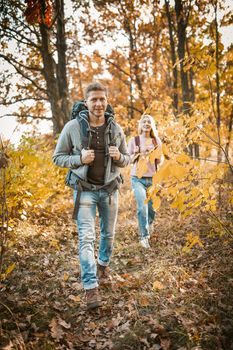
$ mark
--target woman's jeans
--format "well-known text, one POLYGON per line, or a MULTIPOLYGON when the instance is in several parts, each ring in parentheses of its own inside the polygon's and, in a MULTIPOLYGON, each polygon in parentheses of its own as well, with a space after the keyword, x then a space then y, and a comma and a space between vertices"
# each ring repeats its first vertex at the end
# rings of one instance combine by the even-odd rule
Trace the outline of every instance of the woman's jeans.
POLYGON ((147 190, 152 184, 152 178, 148 177, 149 178, 143 177, 145 178, 137 178, 136 176, 132 176, 131 181, 132 188, 133 190, 137 205, 137 213, 139 228, 140 235, 140 239, 142 239, 146 238, 150 235, 149 228, 155 218, 155 211, 153 208, 151 199, 148 203, 145 203, 146 198, 147 190))
MULTIPOLYGON (((81 279, 85 289, 91 289, 98 286, 97 272, 97 268, 95 259, 94 244, 96 238, 95 231, 96 210, 98 209, 100 226, 100 238, 98 256, 98 263, 103 266, 108 266, 112 254, 114 237, 118 210, 118 191, 116 190, 111 196, 111 201, 109 201, 109 194, 104 190, 98 190, 94 191, 81 191, 80 203, 77 218, 77 222, 79 241, 79 254, 81 270, 81 279)), ((77 191, 74 191, 74 200, 76 199, 77 191)))

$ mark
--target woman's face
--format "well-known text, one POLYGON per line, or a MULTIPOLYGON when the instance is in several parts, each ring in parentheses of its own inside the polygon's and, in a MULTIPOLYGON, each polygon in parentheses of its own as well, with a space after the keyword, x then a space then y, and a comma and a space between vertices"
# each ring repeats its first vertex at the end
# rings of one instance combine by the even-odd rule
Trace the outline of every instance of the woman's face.
POLYGON ((142 120, 141 123, 141 128, 142 132, 150 132, 152 128, 151 126, 151 122, 149 118, 145 116, 142 120))

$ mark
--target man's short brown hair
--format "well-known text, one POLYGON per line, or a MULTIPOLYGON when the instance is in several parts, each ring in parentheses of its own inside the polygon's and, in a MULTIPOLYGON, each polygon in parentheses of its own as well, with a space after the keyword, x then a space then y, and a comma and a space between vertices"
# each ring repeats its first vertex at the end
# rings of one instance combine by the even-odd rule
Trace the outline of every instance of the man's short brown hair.
POLYGON ((108 91, 106 87, 102 84, 98 82, 94 82, 90 84, 86 87, 85 92, 85 99, 87 99, 89 95, 90 92, 93 91, 103 91, 105 94, 107 98, 108 94, 108 91))

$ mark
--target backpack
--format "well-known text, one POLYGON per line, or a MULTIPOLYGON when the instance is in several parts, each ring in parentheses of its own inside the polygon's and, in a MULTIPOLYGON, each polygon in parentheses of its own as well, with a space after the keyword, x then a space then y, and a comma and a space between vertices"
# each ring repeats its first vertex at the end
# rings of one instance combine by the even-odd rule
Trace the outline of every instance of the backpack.
MULTIPOLYGON (((135 145, 139 147, 139 149, 138 153, 140 153, 140 139, 139 135, 138 135, 134 137, 135 145)), ((156 140, 157 139, 153 137, 152 140, 153 145, 154 143, 155 149, 158 145, 156 140)), ((158 168, 158 159, 155 159, 155 169, 157 172, 158 168)), ((139 157, 138 157, 135 159, 136 163, 139 159, 139 157)))

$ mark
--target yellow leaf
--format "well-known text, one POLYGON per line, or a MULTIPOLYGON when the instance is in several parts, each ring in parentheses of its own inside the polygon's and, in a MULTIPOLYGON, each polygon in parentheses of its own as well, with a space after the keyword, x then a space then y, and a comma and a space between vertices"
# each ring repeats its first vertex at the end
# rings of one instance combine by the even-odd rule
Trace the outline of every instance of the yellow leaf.
POLYGON ((58 240, 56 239, 52 239, 50 242, 50 247, 52 247, 58 250, 60 250, 60 245, 58 240))
POLYGON ((176 160, 180 163, 186 163, 190 161, 189 155, 188 157, 185 153, 183 153, 179 155, 176 157, 176 160))
POLYGON ((198 196, 200 193, 199 189, 195 188, 192 188, 191 193, 192 193, 192 197, 194 197, 194 198, 198 196))
POLYGON ((198 245, 203 248, 203 245, 199 236, 198 235, 194 235, 191 231, 191 233, 188 233, 186 237, 186 243, 184 247, 183 246, 182 251, 187 253, 190 252, 191 249, 196 245, 198 245))
POLYGON ((166 163, 165 161, 163 165, 159 170, 153 177, 153 185, 160 183, 162 181, 170 176, 172 172, 171 169, 174 165, 175 164, 170 161, 167 161, 166 163))
POLYGON ((166 144, 162 144, 162 151, 164 155, 165 156, 169 156, 168 147, 167 148, 166 144))
POLYGON ((141 159, 138 161, 137 170, 137 177, 140 178, 147 172, 148 168, 147 164, 147 160, 145 159, 141 159))
POLYGON ((139 305, 143 307, 146 307, 150 305, 150 302, 148 297, 144 295, 141 295, 138 300, 139 305))
POLYGON ((172 175, 178 179, 182 178, 187 174, 188 170, 184 167, 180 165, 177 164, 177 165, 173 167, 172 171, 172 175))
POLYGON ((170 127, 166 129, 166 133, 168 137, 169 135, 170 137, 174 135, 175 133, 174 128, 170 127))
POLYGON ((12 264, 7 268, 5 272, 5 276, 6 276, 11 273, 14 269, 15 267, 15 263, 12 264))
POLYGON ((153 284, 153 285, 152 289, 155 290, 161 290, 165 288, 163 284, 161 282, 157 281, 156 280, 153 284))
POLYGON ((153 203, 153 207, 155 210, 159 209, 160 205, 161 205, 161 201, 160 197, 156 196, 156 197, 152 199, 153 203))
POLYGON ((63 280, 66 281, 69 279, 69 273, 68 272, 64 272, 63 276, 63 280))
POLYGON ((150 163, 153 164, 155 160, 156 159, 160 159, 162 154, 162 152, 160 148, 158 148, 154 150, 150 153, 149 158, 150 163))

